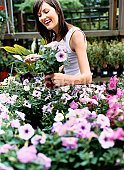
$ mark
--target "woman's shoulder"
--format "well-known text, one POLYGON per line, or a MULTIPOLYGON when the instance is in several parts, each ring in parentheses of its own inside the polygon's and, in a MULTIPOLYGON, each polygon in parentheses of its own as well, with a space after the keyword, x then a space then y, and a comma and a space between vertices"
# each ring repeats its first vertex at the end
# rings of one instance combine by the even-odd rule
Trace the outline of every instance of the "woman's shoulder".
POLYGON ((83 30, 78 27, 74 26, 70 28, 68 32, 69 35, 70 33, 71 38, 73 36, 74 37, 79 38, 83 37, 86 38, 86 36, 83 30))

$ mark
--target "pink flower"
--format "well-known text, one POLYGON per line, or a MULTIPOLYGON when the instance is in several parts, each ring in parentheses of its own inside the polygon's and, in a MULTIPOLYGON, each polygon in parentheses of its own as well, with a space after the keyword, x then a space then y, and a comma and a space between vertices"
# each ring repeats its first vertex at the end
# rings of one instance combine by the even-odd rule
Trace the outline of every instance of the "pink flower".
POLYGON ((53 50, 57 48, 58 44, 58 42, 56 41, 52 41, 52 42, 47 44, 46 46, 45 44, 45 47, 50 48, 54 49, 53 50))
POLYGON ((63 51, 59 51, 58 54, 57 52, 55 56, 58 62, 63 62, 67 60, 67 54, 63 51))
POLYGON ((14 146, 13 146, 9 144, 5 144, 1 146, 0 149, 0 155, 2 153, 6 153, 10 150, 14 149, 14 146))
POLYGON ((106 129, 102 131, 98 139, 98 140, 103 148, 106 149, 114 146, 114 140, 113 139, 114 133, 112 129, 106 129))
POLYGON ((2 163, 0 163, 0 170, 15 170, 11 167, 9 167, 7 166, 2 163))
POLYGON ((28 163, 33 161, 37 158, 36 153, 37 153, 36 149, 33 145, 28 147, 23 147, 18 151, 17 152, 17 157, 20 162, 24 163, 28 163))
POLYGON ((45 170, 46 170, 50 169, 52 160, 42 153, 38 153, 37 158, 37 162, 42 165, 43 165, 44 169, 45 170))
POLYGON ((62 122, 55 122, 54 124, 53 122, 52 132, 53 132, 57 133, 60 137, 61 136, 65 135, 67 131, 67 127, 65 123, 63 126, 62 122))
POLYGON ((79 137, 84 138, 89 138, 88 134, 90 133, 91 127, 91 123, 87 122, 87 120, 82 118, 78 118, 80 119, 77 119, 77 121, 73 126, 71 129, 72 129, 75 134, 79 137))
POLYGON ((11 123, 10 121, 11 127, 18 128, 20 127, 20 123, 18 119, 14 119, 16 120, 12 120, 11 123))
POLYGON ((110 121, 108 117, 103 115, 104 114, 99 114, 97 118, 97 124, 100 125, 101 128, 110 127, 110 121))
POLYGON ((109 90, 115 90, 118 82, 118 80, 116 76, 110 78, 108 86, 109 90))
POLYGON ((124 130, 122 128, 118 128, 115 132, 114 130, 114 139, 123 140, 124 142, 124 130))
POLYGON ((62 145, 70 149, 74 149, 78 147, 77 140, 78 142, 78 138, 74 137, 61 137, 62 143, 62 145))
POLYGON ((78 108, 78 104, 74 101, 72 101, 69 105, 71 109, 73 109, 74 110, 78 108))
POLYGON ((31 139, 31 143, 34 145, 37 145, 39 143, 44 144, 46 141, 46 137, 45 133, 42 133, 42 137, 41 135, 37 135, 37 134, 31 139))
POLYGON ((30 124, 25 124, 25 125, 20 127, 19 130, 19 137, 25 140, 27 140, 31 138, 34 134, 34 130, 30 124))

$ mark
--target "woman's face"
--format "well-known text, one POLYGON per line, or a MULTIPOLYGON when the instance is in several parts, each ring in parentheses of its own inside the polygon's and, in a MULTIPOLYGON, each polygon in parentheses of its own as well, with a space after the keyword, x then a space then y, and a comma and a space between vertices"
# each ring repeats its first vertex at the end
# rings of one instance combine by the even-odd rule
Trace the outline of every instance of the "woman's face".
POLYGON ((49 5, 48 3, 44 2, 43 3, 39 11, 38 12, 39 21, 49 30, 54 30, 57 34, 58 32, 58 15, 54 8, 49 5))

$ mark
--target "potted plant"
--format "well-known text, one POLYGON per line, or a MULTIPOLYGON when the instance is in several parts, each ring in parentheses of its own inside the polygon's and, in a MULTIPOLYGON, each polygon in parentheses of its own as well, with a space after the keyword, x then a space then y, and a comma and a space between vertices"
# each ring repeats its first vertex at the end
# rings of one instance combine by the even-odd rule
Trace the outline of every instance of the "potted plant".
POLYGON ((109 52, 107 56, 108 63, 110 64, 111 73, 111 77, 112 76, 116 75, 119 76, 121 75, 123 71, 124 59, 123 60, 124 56, 123 58, 124 54, 124 44, 123 42, 113 41, 110 43, 109 50, 109 52))

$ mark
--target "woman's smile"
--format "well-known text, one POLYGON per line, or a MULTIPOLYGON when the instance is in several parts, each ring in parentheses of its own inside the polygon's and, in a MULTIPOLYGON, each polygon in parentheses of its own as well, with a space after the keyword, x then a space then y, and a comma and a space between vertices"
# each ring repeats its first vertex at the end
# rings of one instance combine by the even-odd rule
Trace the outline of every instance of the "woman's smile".
POLYGON ((58 32, 58 15, 55 9, 48 4, 49 3, 44 2, 43 3, 38 13, 39 21, 49 30, 55 30, 53 31, 58 32))

